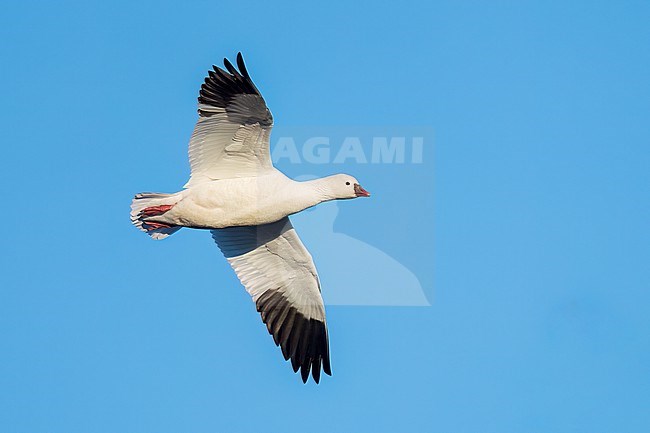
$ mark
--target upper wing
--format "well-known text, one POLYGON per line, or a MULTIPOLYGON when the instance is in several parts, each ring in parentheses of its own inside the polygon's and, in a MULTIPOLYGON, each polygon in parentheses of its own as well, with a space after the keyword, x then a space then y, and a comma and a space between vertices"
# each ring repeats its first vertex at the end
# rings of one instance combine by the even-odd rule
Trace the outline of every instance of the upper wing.
POLYGON ((269 138, 273 123, 273 118, 260 93, 253 83, 246 69, 241 53, 237 54, 238 71, 227 59, 223 59, 227 71, 215 66, 201 87, 198 108, 199 118, 189 143, 189 157, 191 169, 191 176, 185 187, 189 187, 207 180, 255 176, 261 172, 272 169, 269 145, 269 138))
POLYGON ((252 297, 261 316, 276 344, 280 346, 285 359, 291 358, 292 367, 296 373, 300 368, 303 382, 308 380, 310 369, 315 382, 319 383, 321 366, 326 374, 331 375, 329 355, 329 346, 324 307, 317 273, 310 254, 303 245, 287 217, 277 222, 258 226, 234 227, 211 230, 212 236, 231 265, 242 283, 252 297))

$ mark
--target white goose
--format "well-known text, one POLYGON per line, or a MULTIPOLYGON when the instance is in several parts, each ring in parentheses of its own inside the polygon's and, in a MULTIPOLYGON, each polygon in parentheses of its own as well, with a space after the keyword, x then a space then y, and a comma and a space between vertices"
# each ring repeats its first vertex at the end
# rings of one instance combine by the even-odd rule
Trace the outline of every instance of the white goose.
POLYGON ((237 56, 237 69, 224 58, 225 70, 214 66, 201 88, 198 100, 199 118, 189 143, 190 179, 181 191, 173 194, 151 193, 137 194, 131 203, 131 222, 154 239, 163 239, 184 227, 211 230, 212 236, 252 298, 276 344, 281 347, 285 360, 290 359, 294 372, 300 369, 303 382, 307 381, 311 370, 314 381, 319 382, 321 369, 331 376, 328 335, 319 280, 313 260, 292 226, 288 216, 325 201, 369 196, 354 177, 342 174, 304 182, 293 181, 273 167, 270 155, 269 139, 274 120, 264 100, 248 74, 240 52, 237 56))

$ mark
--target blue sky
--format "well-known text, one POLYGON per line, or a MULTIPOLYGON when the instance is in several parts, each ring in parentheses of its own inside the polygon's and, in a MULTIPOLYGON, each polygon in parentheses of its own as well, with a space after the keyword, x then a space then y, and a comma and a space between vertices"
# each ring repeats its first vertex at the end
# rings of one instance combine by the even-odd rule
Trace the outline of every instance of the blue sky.
MULTIPOLYGON (((643 1, 500 2, 329 2, 319 5, 230 2, 11 2, 0 10, 0 110, 4 156, 0 161, 4 223, 0 280, 0 424, 5 432, 396 432, 646 432, 650 426, 650 265, 650 50, 650 5, 643 1), (153 242, 130 226, 127 215, 131 195, 142 190, 176 191, 189 175, 185 148, 196 118, 196 95, 208 67, 241 50, 273 113, 277 128, 432 128, 422 164, 279 164, 291 176, 352 172, 374 197, 339 204, 333 231, 388 254, 416 276, 431 307, 329 306, 333 377, 304 386, 271 342, 250 300, 206 233, 185 230, 162 242, 153 242)), ((348 260, 369 261, 362 249, 348 260)), ((359 272, 377 275, 372 263, 359 272)), ((329 273, 332 285, 346 281, 329 273)))

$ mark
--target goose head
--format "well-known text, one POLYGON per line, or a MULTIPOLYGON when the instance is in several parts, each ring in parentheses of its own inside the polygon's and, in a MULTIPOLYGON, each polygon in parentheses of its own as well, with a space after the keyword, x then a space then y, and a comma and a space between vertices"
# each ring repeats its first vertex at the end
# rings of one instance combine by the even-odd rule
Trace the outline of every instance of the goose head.
POLYGON ((357 179, 352 176, 345 174, 338 174, 327 178, 326 179, 326 184, 330 194, 336 199, 349 199, 361 197, 369 197, 370 193, 361 186, 357 179))

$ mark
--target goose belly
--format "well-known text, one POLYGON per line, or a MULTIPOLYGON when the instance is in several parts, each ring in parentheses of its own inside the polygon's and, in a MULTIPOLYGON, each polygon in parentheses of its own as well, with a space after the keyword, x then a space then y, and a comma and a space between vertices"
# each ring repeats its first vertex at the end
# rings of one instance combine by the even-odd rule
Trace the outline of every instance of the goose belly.
POLYGON ((169 213, 168 217, 173 218, 176 225, 197 228, 222 228, 234 226, 259 225, 274 222, 294 212, 293 207, 290 202, 283 202, 281 192, 282 188, 269 182, 265 182, 259 178, 243 178, 241 179, 229 179, 214 181, 189 189, 187 194, 169 213))

